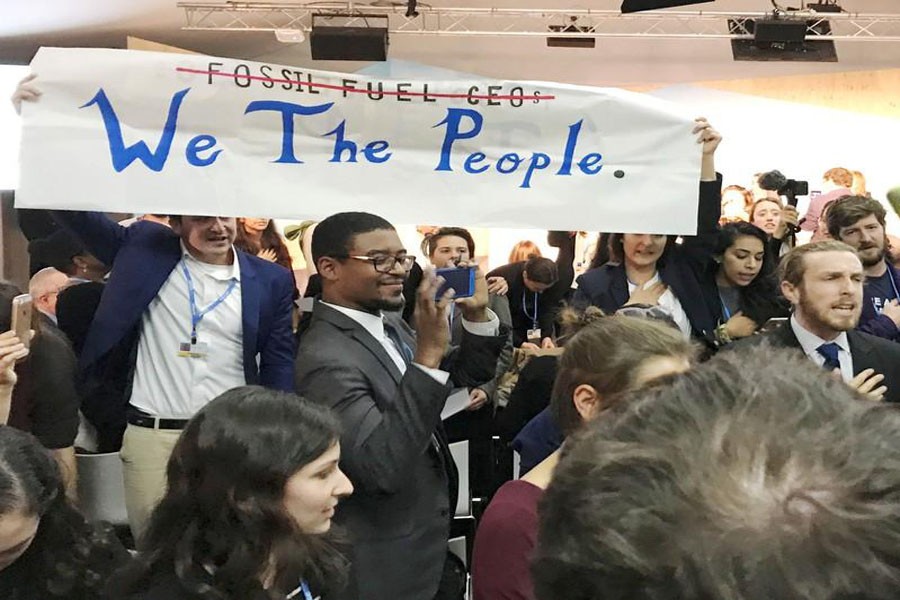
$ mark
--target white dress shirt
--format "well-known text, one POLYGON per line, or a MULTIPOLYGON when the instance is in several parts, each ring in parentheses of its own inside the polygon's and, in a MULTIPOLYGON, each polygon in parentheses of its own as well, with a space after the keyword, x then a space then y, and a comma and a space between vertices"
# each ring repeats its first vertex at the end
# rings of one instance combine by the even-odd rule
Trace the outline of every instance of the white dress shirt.
MULTIPOLYGON (((658 301, 658 306, 664 309, 672 318, 685 337, 690 338, 692 331, 692 326, 680 302, 668 285, 666 290, 660 297, 658 301)), ((652 278, 642 285, 640 289, 645 289, 650 287, 660 281, 658 270, 652 278)), ((628 289, 630 295, 637 289, 637 285, 628 280, 628 289)))
POLYGON ((846 332, 841 332, 838 337, 830 341, 826 341, 805 329, 792 314, 790 321, 790 325, 805 354, 818 366, 824 367, 825 357, 816 350, 823 344, 834 343, 839 346, 838 357, 841 375, 844 382, 850 382, 854 376, 852 357, 846 332))
POLYGON ((213 265, 196 260, 182 244, 182 258, 190 273, 195 290, 197 307, 201 312, 224 294, 233 279, 238 282, 230 294, 215 308, 206 314, 197 326, 197 345, 207 345, 207 354, 202 358, 179 357, 180 346, 191 341, 191 313, 187 282, 180 263, 175 266, 142 317, 133 387, 130 401, 131 405, 152 415, 167 418, 189 418, 210 401, 223 392, 246 383, 243 365, 243 338, 240 268, 236 253, 232 265, 213 265))
MULTIPOLYGON (((402 375, 406 372, 406 364, 401 351, 385 332, 383 317, 379 314, 375 314, 329 303, 323 301, 322 303, 338 311, 352 319, 365 329, 373 338, 379 342, 393 361, 402 375)), ((475 323, 462 318, 462 324, 465 329, 474 335, 491 336, 499 335, 499 319, 496 314, 489 310, 490 321, 475 323)), ((449 373, 443 370, 432 368, 413 362, 412 364, 424 371, 441 384, 445 384, 449 378, 449 373)))

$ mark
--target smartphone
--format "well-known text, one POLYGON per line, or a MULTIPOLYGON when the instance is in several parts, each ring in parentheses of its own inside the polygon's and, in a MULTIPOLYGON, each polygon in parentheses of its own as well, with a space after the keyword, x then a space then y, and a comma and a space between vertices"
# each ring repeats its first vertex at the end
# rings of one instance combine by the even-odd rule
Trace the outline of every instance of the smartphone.
POLYGON ((32 327, 33 305, 33 300, 31 294, 22 294, 13 298, 11 304, 11 328, 22 343, 28 348, 30 344, 30 331, 32 327))
POLYGON ((446 281, 440 286, 435 299, 439 299, 445 293, 447 289, 452 288, 455 292, 454 298, 464 298, 473 296, 475 292, 475 277, 476 267, 457 267, 436 269, 435 275, 441 277, 446 281))

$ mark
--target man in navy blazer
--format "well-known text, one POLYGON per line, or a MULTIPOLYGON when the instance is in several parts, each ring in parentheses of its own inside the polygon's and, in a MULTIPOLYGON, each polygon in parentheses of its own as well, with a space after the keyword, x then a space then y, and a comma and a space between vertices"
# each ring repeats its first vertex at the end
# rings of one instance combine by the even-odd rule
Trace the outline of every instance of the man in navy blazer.
POLYGON ((124 228, 100 213, 59 211, 54 214, 57 221, 77 235, 93 254, 113 268, 81 353, 81 368, 87 373, 110 375, 110 361, 126 373, 121 400, 108 401, 105 410, 108 423, 127 421, 122 448, 129 520, 136 535, 140 534, 147 517, 164 489, 165 464, 182 427, 197 410, 220 393, 238 385, 253 384, 289 391, 293 389, 294 348, 291 325, 294 284, 292 274, 285 268, 234 249, 235 218, 190 216, 173 217, 172 229, 156 223, 140 222, 124 228))

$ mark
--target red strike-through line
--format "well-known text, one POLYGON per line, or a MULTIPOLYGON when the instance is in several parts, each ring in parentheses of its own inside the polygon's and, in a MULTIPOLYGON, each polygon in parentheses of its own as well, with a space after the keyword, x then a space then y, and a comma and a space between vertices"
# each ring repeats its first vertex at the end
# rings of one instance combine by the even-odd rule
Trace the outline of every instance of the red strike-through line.
POLYGON ((186 73, 237 78, 276 83, 286 83, 353 93, 368 94, 372 93, 390 96, 400 96, 446 98, 481 99, 488 100, 554 100, 555 96, 550 95, 546 96, 538 95, 529 96, 521 95, 483 95, 436 93, 389 91, 374 91, 321 83, 316 83, 249 75, 244 75, 207 71, 182 67, 177 67, 175 71, 186 73))

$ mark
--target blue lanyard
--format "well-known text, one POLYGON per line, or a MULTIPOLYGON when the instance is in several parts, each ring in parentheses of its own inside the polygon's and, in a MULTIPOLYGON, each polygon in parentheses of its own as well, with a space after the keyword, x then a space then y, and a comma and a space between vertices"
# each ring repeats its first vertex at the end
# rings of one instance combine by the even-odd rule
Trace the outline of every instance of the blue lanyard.
POLYGON ((533 328, 537 330, 538 324, 538 294, 534 293, 534 314, 529 314, 526 303, 526 295, 527 291, 523 289, 522 301, 523 307, 523 311, 526 317, 532 320, 533 328))
POLYGON ((727 322, 731 317, 731 313, 726 304, 720 293, 719 294, 720 302, 723 312, 724 317, 724 321, 727 322))
POLYGON ((900 293, 894 280, 891 272, 889 268, 888 273, 889 277, 888 277, 892 285, 893 290, 895 294, 895 298, 899 301, 900 301, 900 293))
POLYGON ((286 600, 290 600, 296 597, 301 591, 305 600, 314 600, 308 586, 305 580, 300 582, 300 586, 294 590, 286 596, 286 600))
POLYGON ((232 279, 226 291, 216 300, 201 311, 196 304, 196 293, 191 275, 183 259, 180 263, 184 277, 188 286, 189 298, 189 302, 191 313, 191 344, 197 344, 197 327, 205 315, 209 313, 219 306, 233 291, 237 283, 237 279, 232 279))

